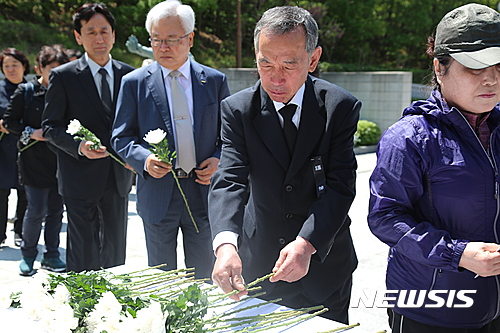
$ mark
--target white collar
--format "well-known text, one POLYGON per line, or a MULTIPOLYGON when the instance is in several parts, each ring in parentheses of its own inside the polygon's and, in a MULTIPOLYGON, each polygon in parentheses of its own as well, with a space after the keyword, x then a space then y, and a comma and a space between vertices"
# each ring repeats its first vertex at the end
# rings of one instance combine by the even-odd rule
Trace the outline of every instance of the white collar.
POLYGON ((109 56, 109 60, 106 64, 105 66, 101 66, 94 61, 89 57, 87 53, 84 54, 84 55, 92 74, 92 76, 95 76, 98 72, 100 68, 105 68, 108 74, 112 79, 113 77, 113 73, 112 58, 110 54, 109 56))

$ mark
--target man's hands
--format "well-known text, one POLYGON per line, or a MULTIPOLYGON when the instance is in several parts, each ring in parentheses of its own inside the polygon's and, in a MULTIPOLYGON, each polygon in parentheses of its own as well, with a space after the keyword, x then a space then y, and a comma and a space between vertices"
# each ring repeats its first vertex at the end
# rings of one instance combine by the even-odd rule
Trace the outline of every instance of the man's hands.
POLYGON ((9 132, 3 125, 3 119, 0 119, 0 132, 2 132, 8 134, 9 134, 9 132))
POLYGON ((172 166, 158 159, 154 154, 151 154, 147 157, 146 162, 146 169, 147 171, 152 177, 157 178, 161 178, 165 176, 166 174, 172 170, 172 166))
MULTIPOLYGON (((296 240, 290 243, 281 250, 280 255, 273 269, 274 276, 270 277, 270 282, 275 282, 279 281, 292 282, 298 281, 308 273, 311 257, 315 250, 311 243, 302 237, 298 237, 296 240)), ((236 290, 240 290, 240 292, 229 297, 238 302, 242 296, 246 295, 245 286, 242 275, 242 263, 240 258, 234 245, 230 244, 222 244, 217 248, 216 253, 217 260, 216 260, 212 274, 212 279, 226 294, 236 290)))
POLYGON ((272 272, 276 274, 270 278, 270 282, 284 281, 289 282, 293 282, 297 281, 303 277, 308 273, 311 257, 315 250, 311 243, 302 237, 298 237, 297 239, 284 247, 280 252, 280 256, 276 262, 272 272))
POLYGON ((216 257, 217 257, 212 274, 212 280, 222 289, 224 293, 229 293, 235 290, 239 290, 242 291, 229 297, 235 301, 239 301, 241 297, 249 293, 245 289, 245 287, 242 275, 242 263, 234 245, 230 244, 221 244, 216 251, 216 257))
POLYGON ((467 245, 462 254, 459 264, 459 266, 469 270, 483 277, 491 276, 500 274, 500 253, 497 251, 500 250, 500 245, 492 243, 470 242, 467 245))
POLYGON ((108 156, 108 152, 106 151, 106 147, 102 146, 101 146, 97 149, 90 149, 94 142, 88 141, 81 141, 79 148, 80 153, 84 155, 86 157, 90 159, 97 159, 104 158, 108 156))
POLYGON ((39 129, 34 130, 31 135, 31 139, 33 139, 39 141, 46 141, 46 140, 43 136, 43 131, 40 127, 39 129))
POLYGON ((213 157, 207 159, 200 163, 199 168, 195 170, 195 171, 197 175, 198 179, 195 180, 197 183, 205 185, 209 185, 211 177, 216 170, 217 172, 219 160, 220 159, 213 157))

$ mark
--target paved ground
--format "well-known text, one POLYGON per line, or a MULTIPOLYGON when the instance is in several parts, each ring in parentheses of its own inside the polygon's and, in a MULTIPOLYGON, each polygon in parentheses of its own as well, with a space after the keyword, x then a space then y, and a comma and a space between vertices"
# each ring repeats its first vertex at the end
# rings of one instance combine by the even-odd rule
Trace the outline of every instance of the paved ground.
MULTIPOLYGON (((387 247, 372 235, 367 226, 366 218, 368 207, 368 199, 369 195, 368 180, 377 160, 374 153, 357 155, 358 162, 357 195, 350 212, 353 223, 351 229, 360 264, 353 277, 353 294, 365 291, 386 290, 384 284, 387 247)), ((20 290, 27 279, 18 274, 18 267, 21 256, 20 249, 14 246, 13 238, 12 225, 9 225, 6 246, 0 248, 0 274, 1 288, 8 288, 12 290, 20 290)), ((135 211, 135 192, 131 192, 130 196, 128 237, 127 244, 127 264, 145 268, 147 264, 144 236, 141 220, 135 211)), ((388 329, 385 309, 374 309, 362 306, 350 309, 350 323, 361 323, 361 327, 368 332, 377 332, 388 329)), ((61 237, 61 251, 63 259, 65 255, 66 229, 66 220, 65 218, 61 237)), ((9 216, 13 216, 16 199, 15 194, 10 197, 9 210, 9 216)), ((179 263, 182 263, 182 253, 178 250, 179 263)), ((39 257, 34 267, 40 267, 39 257)), ((43 245, 39 245, 41 251, 43 245)), ((183 248, 181 243, 179 249, 183 248)))

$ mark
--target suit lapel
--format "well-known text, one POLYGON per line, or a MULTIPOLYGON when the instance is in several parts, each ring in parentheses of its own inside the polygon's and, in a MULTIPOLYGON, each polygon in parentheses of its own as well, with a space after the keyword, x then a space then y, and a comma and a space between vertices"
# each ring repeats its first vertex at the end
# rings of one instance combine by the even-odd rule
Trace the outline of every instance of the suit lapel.
POLYGON ((195 62, 191 60, 191 76, 193 99, 193 105, 194 127, 194 138, 195 144, 198 143, 197 136, 199 135, 202 122, 203 112, 203 107, 205 104, 205 99, 207 79, 205 74, 201 67, 195 62))
MULTIPOLYGON (((163 73, 158 63, 156 63, 156 66, 151 66, 149 71, 150 75, 146 77, 148 87, 150 91, 156 105, 166 126, 168 132, 172 137, 173 133, 171 120, 169 106, 167 99, 163 76, 163 73)), ((174 145, 173 137, 169 140, 169 144, 174 145)))
POLYGON ((286 170, 288 170, 290 163, 290 156, 280 123, 273 104, 272 101, 260 85, 260 99, 261 103, 260 107, 260 111, 253 120, 254 126, 259 135, 265 144, 281 165, 286 170))
POLYGON ((298 131, 294 154, 287 174, 286 179, 293 177, 302 167, 305 161, 310 158, 310 155, 325 131, 326 121, 326 113, 324 103, 316 94, 313 83, 310 77, 307 78, 303 102, 299 129, 298 131))
POLYGON ((113 108, 111 109, 115 110, 116 108, 116 103, 118 96, 120 88, 121 83, 121 79, 124 74, 123 72, 122 74, 122 65, 118 62, 114 60, 112 60, 114 75, 114 79, 113 85, 114 83, 113 90, 113 108))
POLYGON ((95 82, 87 62, 86 63, 85 57, 81 57, 76 67, 77 70, 76 75, 83 88, 83 89, 89 98, 100 118, 107 123, 110 121, 107 116, 104 110, 100 96, 99 96, 95 82))

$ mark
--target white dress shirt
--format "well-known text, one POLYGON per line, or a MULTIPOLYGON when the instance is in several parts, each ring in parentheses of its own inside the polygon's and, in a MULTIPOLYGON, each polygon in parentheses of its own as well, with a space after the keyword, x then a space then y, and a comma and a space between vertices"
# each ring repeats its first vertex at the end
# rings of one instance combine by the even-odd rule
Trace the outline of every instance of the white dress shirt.
MULTIPOLYGON (((101 66, 95 62, 89 57, 87 53, 85 53, 84 56, 89 66, 93 79, 99 95, 102 99, 102 77, 99 71, 102 66, 101 66)), ((112 64, 112 58, 109 54, 109 60, 103 68, 105 68, 108 74, 106 76, 112 98, 113 98, 114 86, 114 74, 112 64)), ((80 149, 84 141, 81 141, 78 149, 78 153, 80 156, 84 156, 80 149)))
POLYGON ((112 64, 112 59, 111 54, 109 60, 105 66, 101 66, 95 62, 89 57, 87 53, 84 54, 86 60, 88 64, 92 75, 94 79, 95 85, 99 94, 102 98, 102 92, 101 94, 102 88, 102 77, 99 71, 101 67, 106 69, 107 73, 106 77, 110 90, 111 95, 113 99, 114 93, 113 95, 114 89, 114 74, 112 64))

